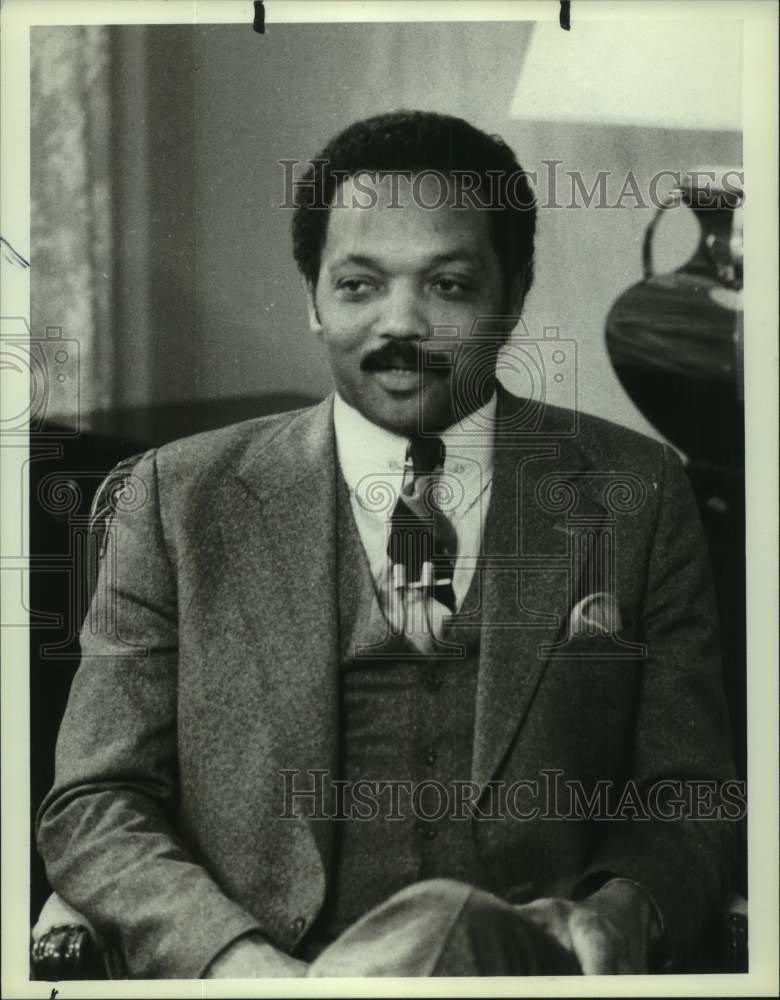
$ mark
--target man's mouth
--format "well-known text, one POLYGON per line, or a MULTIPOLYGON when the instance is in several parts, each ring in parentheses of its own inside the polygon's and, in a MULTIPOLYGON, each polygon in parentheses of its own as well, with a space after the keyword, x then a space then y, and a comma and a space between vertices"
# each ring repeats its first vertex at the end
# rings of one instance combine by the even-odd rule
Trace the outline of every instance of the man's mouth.
POLYGON ((389 367, 375 369, 372 374, 378 383, 387 391, 399 393, 417 392, 423 381, 423 373, 414 368, 389 367))
POLYGON ((390 343, 366 356, 363 362, 364 370, 377 372, 384 371, 395 371, 416 372, 419 367, 419 353, 417 347, 412 343, 390 343))

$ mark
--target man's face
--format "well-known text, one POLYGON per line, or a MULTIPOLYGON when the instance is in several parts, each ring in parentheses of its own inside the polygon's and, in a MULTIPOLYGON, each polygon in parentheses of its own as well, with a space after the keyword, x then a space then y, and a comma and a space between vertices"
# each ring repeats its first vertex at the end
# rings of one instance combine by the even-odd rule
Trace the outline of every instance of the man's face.
POLYGON ((488 215, 472 207, 455 209, 446 204, 434 209, 423 207, 442 199, 437 179, 414 186, 400 178, 384 177, 375 182, 360 174, 358 190, 352 178, 343 184, 335 207, 331 208, 317 285, 308 289, 310 326, 325 344, 336 387, 343 398, 371 421, 399 434, 442 429, 469 410, 477 408, 491 392, 500 337, 494 336, 480 346, 477 359, 473 328, 475 320, 519 310, 518 296, 506 293, 500 263, 491 241, 488 215), (420 369, 421 346, 432 339, 434 328, 448 328, 447 337, 435 336, 436 351, 466 346, 452 352, 456 366, 437 364, 420 369), (453 386, 464 386, 464 366, 474 364, 472 390, 453 398, 453 386))

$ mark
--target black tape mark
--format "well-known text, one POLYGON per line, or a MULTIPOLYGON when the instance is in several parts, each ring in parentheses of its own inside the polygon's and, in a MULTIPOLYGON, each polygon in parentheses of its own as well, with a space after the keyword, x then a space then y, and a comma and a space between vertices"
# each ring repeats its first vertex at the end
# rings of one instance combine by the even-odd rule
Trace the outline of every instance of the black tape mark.
POLYGON ((570 0, 561 0, 559 18, 560 27, 565 30, 571 30, 570 15, 570 11, 571 5, 570 0))
POLYGON ((258 33, 263 34, 265 33, 265 13, 263 0, 254 0, 254 13, 253 30, 258 33))
POLYGON ((14 248, 4 237, 0 236, 0 245, 2 248, 2 255, 10 262, 21 268, 26 268, 30 267, 29 262, 20 254, 14 248))

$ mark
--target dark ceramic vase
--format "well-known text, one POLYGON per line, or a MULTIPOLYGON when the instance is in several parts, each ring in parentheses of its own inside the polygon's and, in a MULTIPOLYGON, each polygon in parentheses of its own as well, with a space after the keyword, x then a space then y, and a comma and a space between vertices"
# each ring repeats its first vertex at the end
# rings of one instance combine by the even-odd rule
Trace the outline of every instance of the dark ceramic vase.
POLYGON ((614 304, 607 321, 606 339, 610 357, 619 379, 640 410, 663 435, 688 455, 692 462, 731 467, 741 463, 743 430, 742 353, 742 259, 741 214, 742 192, 731 183, 739 172, 720 169, 702 183, 702 171, 688 174, 660 208, 647 230, 643 249, 644 279, 626 291, 614 304), (666 275, 653 272, 653 237, 665 208, 686 205, 696 216, 701 231, 696 253, 680 268, 666 275))

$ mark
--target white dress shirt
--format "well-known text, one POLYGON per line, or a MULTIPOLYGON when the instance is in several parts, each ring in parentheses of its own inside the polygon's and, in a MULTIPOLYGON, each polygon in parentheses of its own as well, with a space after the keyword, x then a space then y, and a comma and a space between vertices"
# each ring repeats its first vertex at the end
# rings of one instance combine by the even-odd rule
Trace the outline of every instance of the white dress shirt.
MULTIPOLYGON (((336 394, 334 405, 334 423, 338 460, 349 491, 353 514, 375 583, 380 594, 388 592, 390 565, 387 550, 390 521, 403 481, 408 438, 391 432, 374 424, 336 394)), ((497 403, 495 393, 487 403, 464 420, 438 434, 446 448, 444 467, 439 480, 443 497, 439 505, 456 529, 458 552, 453 581, 456 605, 460 608, 468 590, 479 553, 492 482, 494 421, 497 403)))

